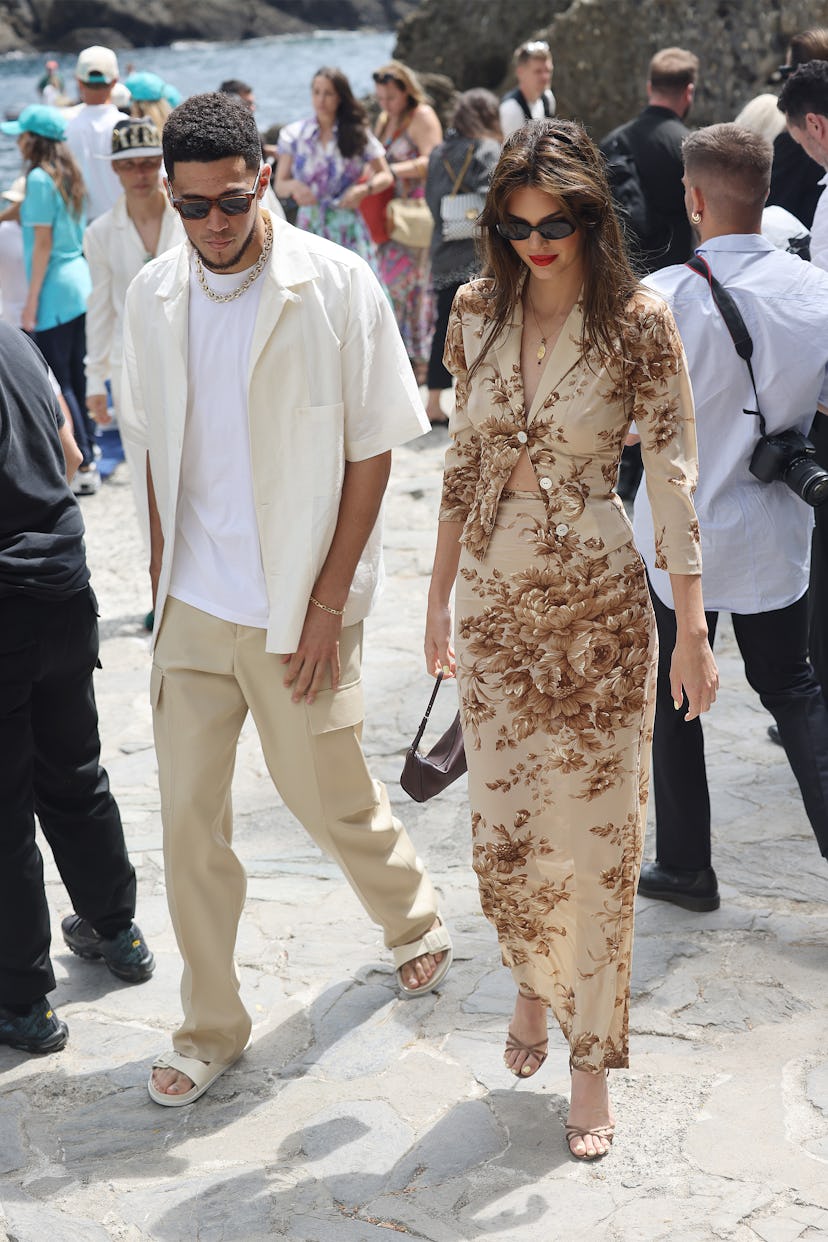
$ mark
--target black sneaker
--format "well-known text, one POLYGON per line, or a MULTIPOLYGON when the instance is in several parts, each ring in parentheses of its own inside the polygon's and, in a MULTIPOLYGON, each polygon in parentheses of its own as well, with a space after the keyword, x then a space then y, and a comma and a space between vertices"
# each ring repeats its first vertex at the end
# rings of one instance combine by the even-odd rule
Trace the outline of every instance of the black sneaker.
POLYGON ((59 1019, 50 1006, 47 999, 43 997, 33 1003, 29 1013, 21 1016, 0 1005, 0 1043, 32 1053, 48 1053, 62 1049, 67 1042, 68 1029, 65 1023, 59 1019))
POLYGON ((128 927, 111 938, 104 938, 97 933, 88 921, 74 914, 63 919, 61 924, 64 940, 71 951, 83 958, 91 960, 103 959, 112 974, 125 981, 136 983, 148 980, 154 971, 155 961, 143 938, 141 931, 134 922, 128 927))

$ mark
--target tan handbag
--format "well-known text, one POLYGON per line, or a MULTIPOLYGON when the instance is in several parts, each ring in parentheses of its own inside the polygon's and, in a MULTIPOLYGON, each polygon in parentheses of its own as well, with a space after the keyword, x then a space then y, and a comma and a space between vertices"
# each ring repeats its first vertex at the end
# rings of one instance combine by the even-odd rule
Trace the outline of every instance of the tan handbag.
POLYGON ((420 249, 430 247, 434 224, 433 217, 425 198, 395 197, 388 202, 387 211, 388 230, 391 240, 407 247, 420 249))

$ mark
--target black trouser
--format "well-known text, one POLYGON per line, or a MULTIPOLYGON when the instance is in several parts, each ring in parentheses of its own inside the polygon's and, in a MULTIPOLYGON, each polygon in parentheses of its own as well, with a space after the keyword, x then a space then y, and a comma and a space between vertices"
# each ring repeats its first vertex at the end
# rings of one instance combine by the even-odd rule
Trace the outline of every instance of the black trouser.
POLYGON ((85 332, 85 314, 70 321, 50 329, 35 333, 34 339, 56 378, 71 413, 74 438, 83 456, 83 465, 89 465, 93 460, 92 446, 95 436, 95 425, 86 411, 86 386, 84 360, 86 351, 85 332))
POLYGON ((443 289, 435 290, 436 306, 436 319, 427 371, 427 389, 432 390, 444 390, 452 387, 452 376, 442 362, 450 312, 455 295, 461 284, 457 283, 443 289))
MULTIPOLYGON (((815 509, 815 525, 813 533, 809 593, 809 656, 826 701, 828 703, 828 502, 815 509)), ((816 459, 824 469, 828 469, 828 416, 817 413, 811 432, 811 438, 816 448, 816 459)))
MULTIPOLYGON (((735 637, 744 662, 747 679, 779 726, 781 740, 798 783, 807 814, 823 856, 828 857, 828 709, 807 657, 807 595, 786 608, 752 615, 731 614, 735 637)), ((686 705, 677 711, 673 706, 669 674, 676 633, 675 613, 659 600, 651 588, 660 648, 652 760, 658 861, 668 868, 698 870, 711 866, 710 811, 701 720, 685 722, 686 705)), ((711 645, 714 641, 718 612, 706 612, 711 645)))
POLYGON ((97 609, 93 592, 88 586, 79 594, 48 602, 20 596, 0 600, 0 916, 0 1003, 25 1004, 50 992, 56 985, 49 957, 50 923, 44 887, 42 859, 35 840, 35 812, 76 912, 87 919, 101 935, 112 936, 129 925, 135 913, 136 876, 128 858, 117 804, 110 792, 107 774, 99 764, 100 748, 92 675, 98 659, 97 609))

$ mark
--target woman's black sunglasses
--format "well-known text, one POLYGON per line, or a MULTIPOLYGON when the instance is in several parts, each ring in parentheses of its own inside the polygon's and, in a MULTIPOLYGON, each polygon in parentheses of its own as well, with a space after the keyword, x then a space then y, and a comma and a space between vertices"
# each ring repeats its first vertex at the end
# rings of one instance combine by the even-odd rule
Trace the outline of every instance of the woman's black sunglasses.
POLYGON ((385 73, 373 72, 372 77, 374 82, 379 85, 385 85, 391 83, 406 91, 406 85, 401 79, 390 73, 385 73))
POLYGON ((226 216, 235 216, 249 213, 252 202, 258 195, 260 170, 258 170, 254 187, 251 191, 243 192, 236 191, 214 198, 176 198, 171 194, 170 202, 183 220, 202 220, 207 218, 213 206, 217 206, 226 216))
POLYGON ((495 227, 500 236, 507 240, 514 241, 527 241, 533 232, 537 232, 546 241, 560 240, 571 235, 576 231, 576 225, 565 219, 550 220, 534 225, 524 220, 517 218, 512 218, 504 223, 498 222, 495 227))

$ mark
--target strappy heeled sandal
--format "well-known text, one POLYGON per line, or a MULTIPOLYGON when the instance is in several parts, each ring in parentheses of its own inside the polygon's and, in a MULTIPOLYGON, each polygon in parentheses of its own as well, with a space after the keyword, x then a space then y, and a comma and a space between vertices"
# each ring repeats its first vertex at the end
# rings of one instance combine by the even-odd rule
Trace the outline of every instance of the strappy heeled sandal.
MULTIPOLYGON (((565 1126, 565 1135, 570 1154, 573 1158, 581 1160, 589 1160, 600 1159, 607 1155, 614 1138, 615 1123, 584 1130, 567 1122, 565 1126), (584 1139, 588 1136, 604 1139, 608 1145, 604 1152, 600 1152, 577 1154, 572 1149, 572 1141, 577 1138, 584 1139)), ((569 1064, 570 1074, 575 1068, 570 1056, 569 1064)), ((609 1076, 609 1068, 605 1072, 607 1079, 609 1076)))
MULTIPOLYGON (((548 1038, 534 1045, 527 1044, 517 1038, 512 1031, 508 1029, 504 1054, 511 1052, 522 1052, 535 1058, 538 1063, 534 1069, 529 1068, 525 1062, 519 1071, 507 1066, 516 1077, 523 1078, 531 1077, 540 1069, 547 1058, 548 1052, 548 1038)), ((535 993, 519 985, 518 991, 520 995, 526 999, 533 1000, 541 1000, 535 993)))
POLYGON ((533 1070, 525 1061, 519 1071, 508 1067, 515 1077, 527 1078, 536 1074, 547 1058, 548 1052, 548 1038, 534 1045, 527 1044, 520 1040, 509 1030, 507 1034, 505 1052, 521 1052, 533 1056, 538 1062, 533 1070))
POLYGON ((583 1129, 568 1123, 565 1126, 565 1134, 570 1153, 573 1158, 587 1161, 602 1158, 608 1154, 613 1141, 615 1126, 611 1125, 601 1126, 590 1129, 583 1129), (606 1141, 608 1145, 604 1152, 585 1152, 581 1154, 573 1151, 572 1142, 576 1139, 584 1139, 588 1137, 599 1138, 606 1141))

